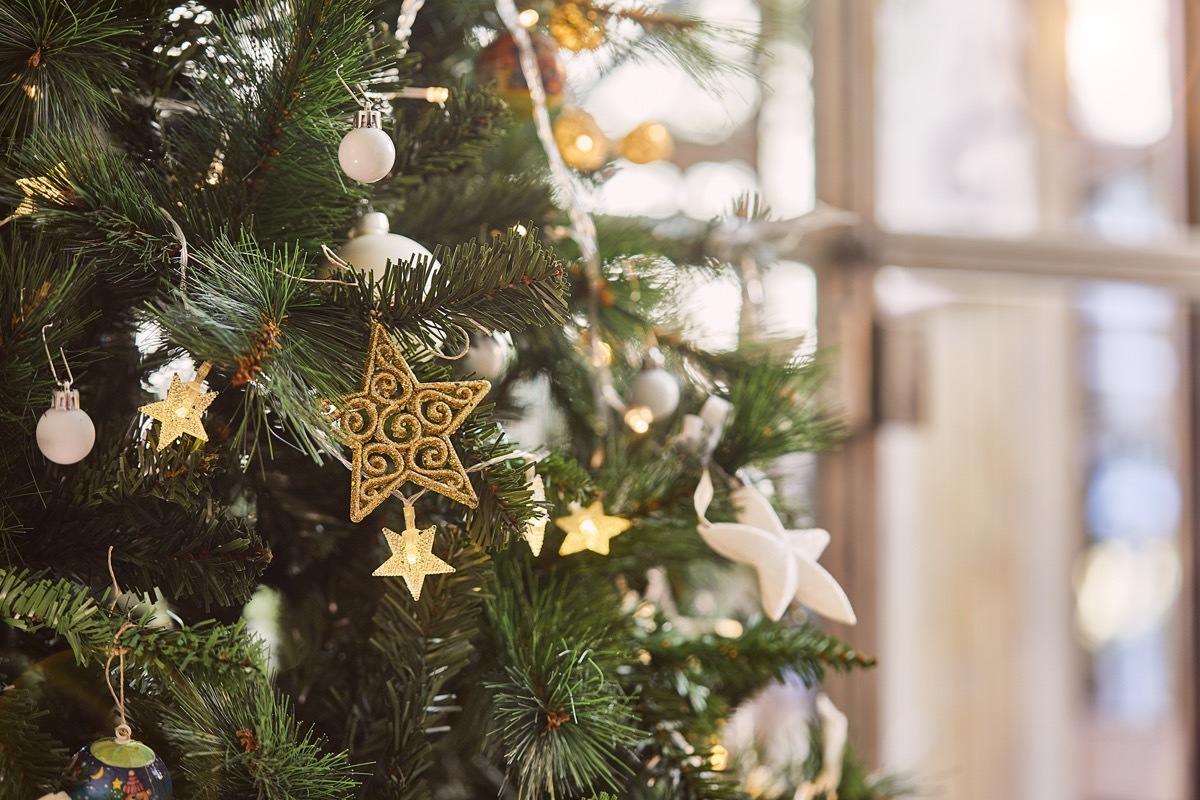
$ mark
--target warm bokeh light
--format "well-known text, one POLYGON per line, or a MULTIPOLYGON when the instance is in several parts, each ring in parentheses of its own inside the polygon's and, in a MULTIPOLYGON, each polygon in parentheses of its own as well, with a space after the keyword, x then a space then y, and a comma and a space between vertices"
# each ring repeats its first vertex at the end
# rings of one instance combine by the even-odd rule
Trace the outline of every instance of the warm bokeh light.
POLYGON ((1160 140, 1169 132, 1172 122, 1170 61, 1167 0, 1068 0, 1068 18, 1066 40, 1068 80, 1078 124, 1087 133, 1099 140, 1126 146, 1144 146, 1160 140))

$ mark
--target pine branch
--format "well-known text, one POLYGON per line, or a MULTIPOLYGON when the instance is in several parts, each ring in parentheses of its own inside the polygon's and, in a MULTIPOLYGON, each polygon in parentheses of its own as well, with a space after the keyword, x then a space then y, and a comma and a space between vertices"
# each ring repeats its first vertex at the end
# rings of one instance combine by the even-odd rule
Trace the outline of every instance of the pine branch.
POLYGON ((488 616, 498 641, 500 671, 486 683, 493 693, 491 729, 503 748, 509 774, 521 798, 594 791, 597 786, 616 788, 615 777, 630 774, 621 757, 640 739, 629 702, 616 680, 617 668, 628 660, 621 631, 626 623, 611 595, 604 597, 594 584, 552 579, 542 587, 529 569, 509 565, 498 575, 487 603, 488 616))
POLYGON ((560 6, 575 6, 580 13, 559 21, 552 15, 550 21, 552 34, 556 24, 565 26, 567 33, 582 30, 587 36, 589 28, 601 32, 600 45, 584 53, 590 53, 593 69, 604 71, 624 63, 654 60, 676 64, 701 86, 715 91, 717 81, 730 75, 750 73, 752 57, 759 49, 753 36, 728 24, 716 24, 686 13, 645 4, 620 4, 590 0, 570 0, 560 6))
POLYGON ((48 631, 65 640, 80 664, 103 662, 111 653, 120 630, 119 644, 127 649, 132 664, 161 676, 185 671, 195 679, 219 681, 257 676, 266 679, 265 656, 261 642, 251 637, 242 623, 226 626, 208 622, 181 628, 162 628, 149 615, 135 621, 124 612, 97 601, 91 591, 64 580, 51 580, 34 571, 0 569, 0 618, 11 628, 28 633, 48 631))
POLYGON ((62 744, 40 727, 39 720, 49 714, 47 710, 39 708, 37 695, 28 689, 17 687, 9 687, 0 691, 0 777, 0 800, 25 800, 37 796, 51 788, 61 776, 68 752, 62 744))
POLYGON ((855 668, 874 667, 874 660, 859 653, 849 646, 809 625, 794 627, 758 622, 747 627, 740 637, 732 639, 709 634, 689 639, 666 631, 670 627, 659 625, 656 632, 646 637, 642 646, 650 656, 651 669, 662 672, 664 682, 680 687, 690 683, 705 690, 692 698, 719 697, 723 706, 733 708, 773 681, 780 680, 790 673, 795 673, 809 686, 822 682, 828 669, 843 673, 855 668))
POLYGON ((0 131, 8 153, 31 133, 51 139, 88 129, 109 119, 117 109, 114 91, 128 88, 131 83, 128 65, 133 58, 132 49, 144 21, 117 13, 120 5, 113 0, 70 4, 56 0, 11 0, 0 5, 0 74, 6 77, 0 84, 0 131))
POLYGON ((328 443, 329 421, 321 413, 317 398, 336 398, 352 389, 362 359, 349 355, 362 352, 367 338, 365 321, 324 304, 317 288, 296 278, 309 270, 301 249, 263 249, 244 229, 236 242, 223 236, 195 252, 190 261, 187 292, 178 292, 154 306, 153 316, 166 330, 170 340, 200 358, 214 361, 229 377, 231 386, 214 410, 229 410, 228 443, 233 450, 253 456, 262 448, 271 456, 275 436, 291 442, 315 458, 328 443))
POLYGON ((459 86, 451 89, 449 100, 441 107, 430 104, 402 104, 397 107, 396 144, 397 156, 392 178, 384 185, 380 198, 386 200, 389 194, 394 198, 399 194, 398 190, 419 186, 434 176, 456 172, 478 165, 483 155, 507 130, 509 121, 505 103, 491 94, 459 86))
MULTIPOLYGON (((49 141, 33 138, 0 165, 0 203, 15 209, 30 200, 35 210, 29 218, 43 236, 55 236, 60 242, 69 243, 68 252, 86 255, 90 267, 114 298, 114 306, 124 311, 144 301, 156 271, 171 260, 177 244, 159 207, 174 207, 167 182, 147 182, 144 168, 101 135, 90 132, 59 137, 49 141), (35 179, 33 190, 17 180, 35 179)), ((23 216, 15 224, 27 221, 23 216)))
POLYGON ((713 747, 717 742, 717 733, 711 729, 701 736, 694 730, 683 729, 678 723, 664 723, 656 728, 651 743, 639 751, 639 772, 628 784, 627 796, 632 800, 745 800, 749 797, 740 787, 739 777, 735 772, 716 769, 713 747))
POLYGON ((160 729, 174 753, 173 773, 185 796, 190 789, 196 796, 230 800, 252 797, 268 800, 293 800, 299 796, 316 800, 351 800, 359 783, 345 753, 326 753, 311 729, 306 729, 294 717, 287 699, 275 694, 266 681, 208 684, 196 684, 183 678, 169 684, 171 701, 155 704, 160 729))
POLYGON ((355 757, 377 762, 373 788, 383 796, 418 800, 434 796, 425 776, 436 758, 435 735, 455 706, 455 698, 444 695, 444 688, 467 666, 478 627, 482 588, 491 568, 485 554, 463 543, 460 535, 445 529, 439 534, 434 550, 455 567, 455 573, 426 578, 420 601, 415 601, 399 578, 385 579, 383 595, 374 614, 366 658, 370 658, 371 677, 358 694, 347 698, 345 723, 355 757))
POLYGON ((207 48, 198 54, 195 67, 206 77, 189 83, 187 100, 195 110, 165 117, 164 146, 168 164, 177 164, 182 204, 209 237, 225 226, 252 226, 259 240, 272 244, 297 243, 310 253, 348 217, 347 204, 362 191, 344 182, 334 153, 348 126, 353 100, 342 86, 339 75, 352 85, 368 75, 366 0, 345 0, 335 4, 320 0, 291 0, 282 4, 259 0, 239 6, 237 15, 216 14, 207 48), (345 124, 332 124, 329 117, 342 114, 345 124))
POLYGON ((553 206, 544 177, 530 175, 513 175, 485 168, 440 175, 436 179, 404 186, 402 192, 393 191, 390 182, 378 188, 372 205, 394 220, 403 220, 403 233, 420 242, 454 242, 487 235, 533 221, 538 222, 552 217, 553 206))
MULTIPOLYGON (((501 461, 471 475, 471 482, 479 499, 479 506, 467 516, 467 533, 472 543, 481 549, 489 551, 507 546, 513 538, 522 538, 527 525, 540 511, 532 502, 532 493, 525 478, 526 462, 520 458, 513 461, 501 461)), ((478 407, 458 432, 463 456, 476 463, 489 462, 513 453, 515 449, 512 443, 504 438, 503 430, 491 418, 491 406, 478 407)))
POLYGON ((84 661, 90 651, 103 643, 111 644, 113 629, 104 613, 89 593, 66 581, 55 581, 44 577, 44 573, 0 568, 0 617, 9 627, 26 632, 33 632, 48 629, 65 639, 80 661, 84 661))
POLYGON ((408 264, 391 266, 382 281, 343 271, 338 275, 353 286, 334 285, 329 289, 335 303, 359 313, 367 312, 394 328, 400 336, 434 349, 440 347, 439 337, 448 336, 454 346, 462 341, 453 329, 521 331, 534 326, 563 324, 567 311, 564 295, 564 270, 551 251, 539 242, 536 230, 523 235, 512 229, 482 245, 473 240, 449 250, 438 247, 433 254, 442 263, 439 267, 416 255, 408 264))
POLYGON ((790 453, 828 449, 840 437, 841 425, 820 404, 816 396, 828 372, 827 361, 821 357, 781 363, 771 357, 743 351, 724 356, 693 352, 688 356, 707 367, 719 383, 729 387, 729 399, 734 409, 713 459, 730 475, 749 463, 762 463, 790 453))

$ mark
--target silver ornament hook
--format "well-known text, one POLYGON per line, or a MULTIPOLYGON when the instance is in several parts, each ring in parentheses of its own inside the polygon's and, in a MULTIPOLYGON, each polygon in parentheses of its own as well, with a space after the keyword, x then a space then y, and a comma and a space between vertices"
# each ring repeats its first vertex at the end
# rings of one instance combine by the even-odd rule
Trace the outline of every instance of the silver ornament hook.
POLYGON ((370 98, 363 89, 361 99, 344 79, 341 74, 341 65, 338 65, 334 71, 339 81, 346 89, 349 94, 361 105, 364 110, 368 111, 372 110, 372 106, 370 98))
POLYGON ((54 325, 53 321, 42 326, 41 333, 46 354, 54 379, 61 389, 65 390, 69 390, 74 380, 73 375, 64 351, 62 347, 58 348, 68 376, 68 380, 64 382, 59 377, 49 349, 46 330, 54 325))

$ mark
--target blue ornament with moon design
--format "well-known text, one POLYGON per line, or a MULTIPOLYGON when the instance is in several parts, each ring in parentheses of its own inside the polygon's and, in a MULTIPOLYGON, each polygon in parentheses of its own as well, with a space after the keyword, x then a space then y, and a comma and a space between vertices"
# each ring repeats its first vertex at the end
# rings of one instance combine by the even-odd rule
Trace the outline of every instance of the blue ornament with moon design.
POLYGON ((164 764, 149 747, 135 740, 121 741, 115 738, 106 738, 94 742, 79 750, 68 767, 66 775, 67 789, 71 800, 172 800, 172 782, 164 764))

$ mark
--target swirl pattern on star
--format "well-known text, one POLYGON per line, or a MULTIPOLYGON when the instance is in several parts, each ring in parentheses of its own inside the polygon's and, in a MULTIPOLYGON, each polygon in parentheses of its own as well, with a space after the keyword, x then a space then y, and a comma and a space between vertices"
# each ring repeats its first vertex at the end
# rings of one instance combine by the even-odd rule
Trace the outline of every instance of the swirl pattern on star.
POLYGON ((346 395, 336 415, 338 435, 352 450, 351 520, 360 522, 398 488, 409 482, 474 508, 479 504, 477 495, 449 438, 482 400, 491 387, 485 380, 424 383, 418 381, 384 327, 374 322, 361 391, 346 395))

